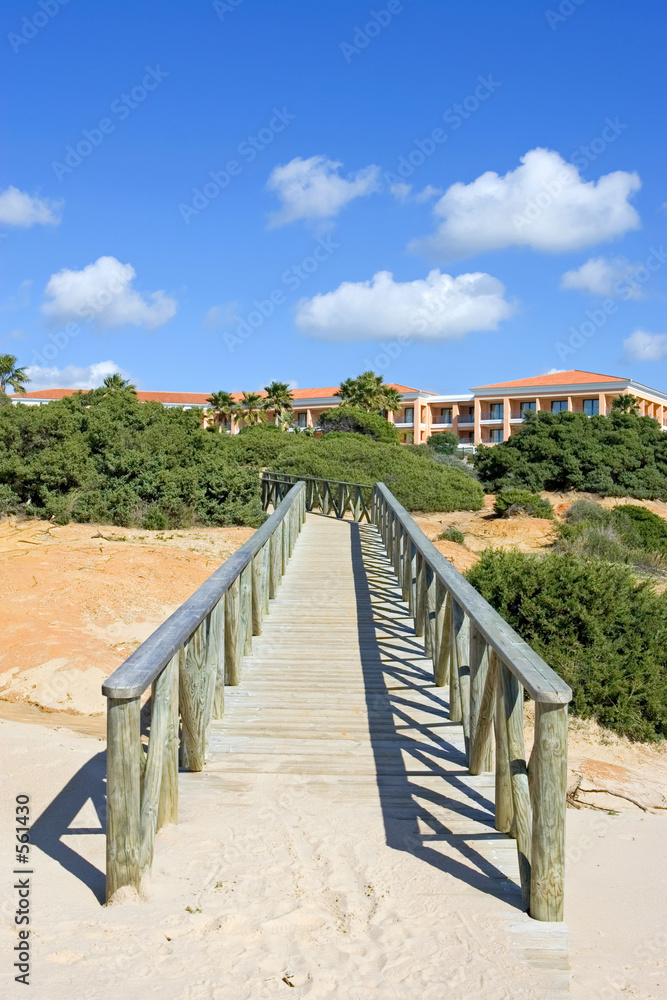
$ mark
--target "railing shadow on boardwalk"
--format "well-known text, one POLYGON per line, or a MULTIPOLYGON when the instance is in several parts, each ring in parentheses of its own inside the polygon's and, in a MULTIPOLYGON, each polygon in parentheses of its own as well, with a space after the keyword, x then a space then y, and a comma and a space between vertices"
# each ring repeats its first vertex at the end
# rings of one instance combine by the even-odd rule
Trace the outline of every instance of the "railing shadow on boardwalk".
POLYGON ((33 824, 31 831, 31 843, 52 858, 77 879, 87 886, 99 902, 103 903, 105 896, 105 873, 61 840, 65 836, 96 836, 106 834, 106 798, 105 794, 106 752, 102 751, 86 762, 72 777, 43 811, 33 824), (99 820, 99 827, 83 828, 70 826, 73 820, 90 799, 99 820))
POLYGON ((468 775, 465 753, 447 740, 446 734, 461 727, 449 721, 449 706, 440 689, 435 688, 430 662, 426 660, 422 640, 416 637, 392 569, 387 560, 381 540, 372 528, 352 523, 350 529, 359 634, 368 719, 387 844, 397 850, 404 851, 471 886, 523 911, 520 888, 472 846, 471 842, 506 838, 494 828, 494 801, 461 779, 468 775), (470 832, 451 831, 435 814, 443 809, 463 820, 470 820, 470 832), (416 709, 420 716, 427 714, 427 721, 419 722, 410 714, 416 709), (409 693, 420 694, 419 704, 409 698, 409 693), (404 754, 415 764, 406 766, 404 754), (458 853, 468 864, 450 855, 458 853), (439 842, 447 853, 435 849, 439 842))

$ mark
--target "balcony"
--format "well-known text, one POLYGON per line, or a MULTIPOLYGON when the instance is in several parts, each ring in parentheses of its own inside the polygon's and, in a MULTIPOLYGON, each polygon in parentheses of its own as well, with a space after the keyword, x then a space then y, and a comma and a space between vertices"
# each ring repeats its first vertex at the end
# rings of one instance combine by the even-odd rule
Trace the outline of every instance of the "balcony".
POLYGON ((414 427, 414 421, 395 421, 394 426, 399 429, 406 429, 414 427))
POLYGON ((474 415, 460 415, 458 418, 458 426, 467 425, 474 425, 474 415))
POLYGON ((481 419, 480 417, 482 423, 502 423, 504 418, 502 414, 494 414, 490 411, 482 411, 481 414, 481 419))

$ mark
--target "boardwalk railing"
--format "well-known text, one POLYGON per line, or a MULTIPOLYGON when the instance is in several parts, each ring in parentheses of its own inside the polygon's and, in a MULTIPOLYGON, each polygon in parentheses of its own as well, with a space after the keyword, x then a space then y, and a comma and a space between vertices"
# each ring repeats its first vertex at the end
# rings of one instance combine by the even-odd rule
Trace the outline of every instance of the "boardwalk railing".
POLYGON ((156 830, 178 819, 179 716, 180 720, 181 764, 193 772, 203 770, 212 720, 223 717, 225 684, 239 685, 243 655, 251 652, 252 636, 261 634, 262 622, 279 585, 305 516, 306 486, 299 482, 285 490, 269 519, 230 558, 108 678, 101 691, 107 698, 107 742, 106 899, 124 885, 139 887, 141 877, 151 869, 156 830), (142 697, 151 687, 149 736, 147 748, 141 737, 142 697))
POLYGON ((493 770, 495 757, 495 828, 516 838, 523 899, 533 919, 559 922, 563 917, 564 849, 566 800, 567 730, 567 705, 573 696, 567 684, 535 653, 435 547, 384 484, 378 483, 372 497, 372 520, 379 531, 414 619, 416 634, 424 637, 426 655, 432 658, 435 686, 449 685, 450 720, 462 723, 471 775, 493 770), (535 703, 534 743, 528 764, 524 744, 524 691, 535 703), (495 756, 491 742, 495 731, 495 756))
POLYGON ((306 488, 306 511, 320 511, 322 514, 342 519, 349 513, 354 521, 370 521, 370 505, 374 486, 343 482, 334 482, 318 478, 298 476, 280 473, 262 473, 262 502, 265 509, 276 505, 288 492, 295 483, 304 481, 306 488))

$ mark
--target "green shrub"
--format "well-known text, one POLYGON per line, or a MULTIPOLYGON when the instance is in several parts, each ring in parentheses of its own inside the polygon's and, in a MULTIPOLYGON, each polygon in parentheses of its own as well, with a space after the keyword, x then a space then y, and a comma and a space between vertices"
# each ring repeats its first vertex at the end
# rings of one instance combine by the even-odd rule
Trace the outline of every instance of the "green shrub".
POLYGON ((457 434, 451 431, 442 432, 430 435, 427 441, 428 446, 437 452, 449 455, 454 455, 460 444, 460 440, 457 434))
POLYGON ((496 497, 493 510, 500 516, 511 516, 515 514, 521 514, 532 517, 552 519, 554 515, 553 508, 550 502, 536 494, 526 490, 514 489, 507 489, 500 492, 496 497))
POLYGON ((667 736, 667 596, 656 593, 648 583, 638 583, 629 568, 597 560, 586 561, 578 558, 552 553, 541 557, 524 553, 487 550, 466 576, 475 587, 517 631, 573 688, 573 710, 578 716, 595 718, 603 725, 636 739, 653 739, 667 736))
POLYGON ((371 485, 383 481, 407 509, 428 512, 467 509, 480 509, 483 505, 483 493, 478 483, 457 469, 447 467, 433 461, 427 453, 402 446, 376 442, 357 434, 328 434, 322 439, 304 439, 291 448, 286 448, 272 466, 272 471, 371 485))
POLYGON ((506 442, 490 447, 479 446, 473 460, 487 491, 496 492, 506 488, 565 491, 575 489, 604 495, 667 499, 667 438, 657 420, 615 410, 608 417, 569 412, 551 413, 543 411, 526 414, 524 424, 506 442))
POLYGON ((664 520, 654 513, 643 507, 635 505, 620 505, 615 507, 611 513, 612 522, 628 545, 634 545, 639 548, 667 555, 667 525, 664 520))
POLYGON ((463 545, 465 544, 465 537, 463 533, 453 525, 451 525, 437 535, 437 540, 442 540, 451 541, 463 545))
POLYGON ((620 505, 611 510, 606 510, 597 504, 582 500, 572 505, 566 515, 564 523, 559 526, 559 536, 556 543, 557 552, 589 558, 600 558, 612 562, 627 563, 646 571, 664 570, 667 553, 667 526, 661 518, 642 507, 634 505, 620 505))
POLYGON ((0 482, 0 516, 16 513, 19 509, 20 497, 9 485, 0 482))
POLYGON ((371 412, 355 406, 341 405, 321 414, 318 421, 324 435, 334 432, 351 432, 369 436, 376 440, 388 443, 399 443, 399 433, 396 427, 379 413, 371 412))

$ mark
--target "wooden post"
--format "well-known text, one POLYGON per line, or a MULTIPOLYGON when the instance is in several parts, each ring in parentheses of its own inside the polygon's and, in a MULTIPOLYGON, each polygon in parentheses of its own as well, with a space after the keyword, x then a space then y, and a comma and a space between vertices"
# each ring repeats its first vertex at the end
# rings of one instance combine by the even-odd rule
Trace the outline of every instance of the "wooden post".
POLYGON ((138 888, 140 881, 140 845, 141 831, 140 796, 140 698, 125 700, 107 698, 107 794, 106 817, 106 900, 110 899, 121 886, 130 885, 138 888))
POLYGON ((155 835, 158 827, 158 814, 160 801, 164 762, 164 753, 171 713, 171 704, 173 697, 171 678, 167 672, 173 661, 169 664, 156 679, 152 686, 150 731, 146 766, 141 797, 141 810, 140 875, 147 873, 152 865, 155 835))
POLYGON ((444 687, 449 679, 452 641, 451 636, 451 599, 443 584, 437 579, 436 588, 435 618, 436 638, 435 642, 436 654, 434 662, 434 682, 437 687, 444 687))
POLYGON ((417 555, 416 548, 413 543, 409 540, 409 559, 408 563, 409 567, 409 612, 411 617, 416 618, 417 610, 417 602, 416 598, 417 586, 417 555))
POLYGON ((435 573, 429 565, 425 563, 425 619, 424 623, 425 649, 426 656, 435 661, 436 657, 436 648, 435 625, 436 581, 435 573))
POLYGON ((533 789, 533 813, 530 912, 531 917, 538 920, 559 921, 563 919, 566 795, 567 777, 567 705, 535 703, 535 741, 530 764, 533 789))
POLYGON ((398 518, 394 518, 394 528, 392 552, 392 559, 394 571, 400 586, 401 582, 401 543, 402 527, 398 518))
POLYGON ((264 591, 263 568, 263 549, 261 549, 252 557, 252 634, 258 636, 262 634, 262 621, 264 613, 264 591))
POLYGON ((162 776, 158 808, 157 828, 160 829, 170 823, 178 823, 178 761, 179 739, 179 668, 180 650, 170 661, 165 668, 162 675, 164 688, 168 691, 167 700, 168 705, 166 731, 163 747, 163 755, 162 776))
POLYGON ((253 578, 252 565, 250 561, 241 572, 240 577, 241 621, 241 636, 242 650, 243 654, 248 655, 252 652, 253 618, 253 597, 252 590, 253 578))
POLYGON ((281 578, 286 571, 289 560, 289 530, 286 516, 282 518, 281 525, 281 578))
POLYGON ((496 746, 495 759, 496 764, 495 785, 495 827, 499 832, 509 833, 512 827, 514 815, 510 774, 507 733, 505 700, 500 660, 497 659, 496 680, 495 739, 496 746))
POLYGON ((467 627, 459 640, 459 634, 464 626, 466 618, 462 610, 450 594, 450 616, 451 626, 450 635, 451 647, 449 685, 450 720, 454 722, 462 722, 463 718, 460 679, 460 666, 467 665, 467 656, 463 653, 464 645, 467 641, 468 635, 467 627))
POLYGON ((471 746, 469 767, 470 773, 475 775, 493 769, 493 756, 491 743, 493 722, 495 714, 498 666, 498 658, 496 652, 487 648, 485 653, 486 671, 479 670, 474 682, 476 707, 476 720, 473 727, 473 685, 471 681, 471 746), (481 679, 481 673, 485 673, 483 687, 481 679))
POLYGON ((514 812, 514 821, 511 833, 516 838, 523 900, 527 907, 530 902, 531 870, 531 844, 533 823, 525 755, 523 728, 523 687, 506 665, 502 664, 501 671, 505 701, 505 714, 507 729, 509 764, 514 812))
POLYGON ((238 576, 227 590, 225 597, 225 683, 232 686, 239 685, 241 677, 241 658, 240 605, 240 582, 238 576))
POLYGON ((410 588, 410 537, 406 530, 402 536, 401 575, 402 597, 405 602, 409 604, 410 588))
POLYGON ((415 636, 424 636, 425 628, 426 581, 425 576, 425 564, 421 553, 417 552, 416 557, 416 594, 414 624, 415 636))
POLYGON ((453 615, 456 657, 456 675, 458 679, 458 709, 460 713, 459 719, 462 723, 466 748, 466 754, 469 758, 470 720, 470 620, 458 603, 453 600, 453 615))
POLYGON ((209 634, 211 630, 210 614, 196 629, 187 644, 185 659, 181 661, 179 684, 179 697, 183 734, 187 755, 189 771, 200 772, 204 767, 212 718, 216 676, 215 649, 211 650, 215 656, 210 656, 209 634))
POLYGON ((273 532, 270 538, 270 599, 275 599, 281 579, 282 541, 282 524, 278 524, 273 532))
POLYGON ((225 694, 225 610, 226 595, 224 593, 211 613, 211 618, 209 634, 209 643, 214 644, 215 666, 215 689, 213 705, 213 719, 220 719, 224 718, 225 694))
MULTIPOLYGON (((473 775, 492 770, 491 726, 486 724, 486 718, 480 727, 480 715, 489 664, 489 651, 485 640, 475 624, 471 622, 470 633, 470 770, 473 775)), ((494 717, 491 713, 489 721, 494 717)))
POLYGON ((262 564, 263 600, 263 616, 268 615, 270 608, 269 602, 270 600, 270 584, 271 562, 271 539, 269 538, 261 548, 262 564))

